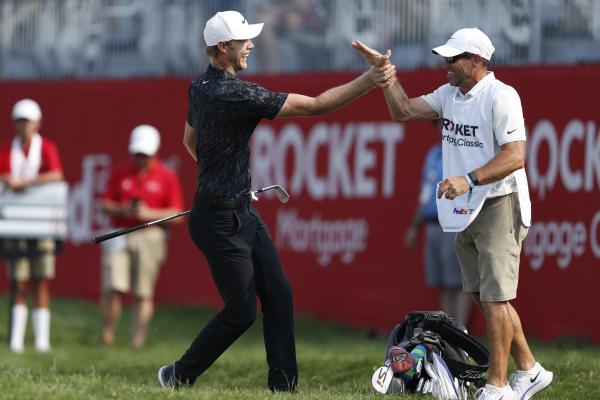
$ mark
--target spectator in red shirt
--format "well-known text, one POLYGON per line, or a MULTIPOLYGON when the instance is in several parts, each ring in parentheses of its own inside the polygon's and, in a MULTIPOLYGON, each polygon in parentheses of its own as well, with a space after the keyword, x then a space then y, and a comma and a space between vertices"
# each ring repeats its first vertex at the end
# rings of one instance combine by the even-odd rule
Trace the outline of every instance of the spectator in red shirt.
MULTIPOLYGON (((34 309, 32 313, 32 319, 35 337, 35 346, 37 351, 46 352, 50 350, 50 339, 49 280, 53 278, 55 273, 55 241, 49 238, 32 240, 26 239, 2 239, 2 252, 7 255, 8 275, 13 283, 14 291, 14 301, 11 312, 10 348, 15 352, 23 352, 28 310, 26 299, 28 282, 31 277, 34 309)), ((50 140, 39 134, 42 115, 39 105, 31 99, 23 99, 14 104, 12 113, 15 135, 11 142, 0 147, 0 180, 8 190, 21 191, 30 186, 55 181, 63 181, 63 173, 56 145, 50 140)))
MULTIPOLYGON (((167 241, 166 226, 155 225, 105 242, 102 251, 102 330, 101 343, 110 347, 114 341, 114 330, 121 312, 121 295, 131 290, 133 295, 133 320, 132 347, 137 348, 143 347, 146 337, 147 329, 153 313, 153 294, 160 267, 165 258, 167 241)), ((132 160, 114 170, 102 199, 104 212, 110 216, 115 227, 121 228, 133 226, 172 215, 183 210, 183 201, 181 188, 175 173, 163 165, 156 155, 160 145, 160 136, 158 131, 150 125, 141 125, 132 130, 130 139, 129 150, 132 160)), ((179 218, 168 222, 181 222, 179 218)))

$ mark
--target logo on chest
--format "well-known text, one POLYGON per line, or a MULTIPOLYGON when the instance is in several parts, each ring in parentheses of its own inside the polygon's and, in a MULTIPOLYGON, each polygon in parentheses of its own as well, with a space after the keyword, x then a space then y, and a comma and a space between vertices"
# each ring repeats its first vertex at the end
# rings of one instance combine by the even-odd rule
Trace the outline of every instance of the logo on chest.
POLYGON ((452 132, 456 135, 467 136, 471 136, 476 137, 477 131, 479 128, 478 126, 474 125, 459 124, 445 118, 442 118, 442 128, 447 131, 452 132))
MULTIPOLYGON (((161 191, 161 186, 160 182, 153 180, 149 180, 144 182, 140 185, 142 189, 146 192, 153 193, 157 193, 161 191)), ((123 191, 128 192, 132 191, 136 185, 132 179, 126 179, 121 182, 121 187, 123 191)))
POLYGON ((160 192, 161 188, 161 186, 159 182, 155 181, 147 181, 146 183, 145 181, 144 187, 147 192, 155 193, 160 192))

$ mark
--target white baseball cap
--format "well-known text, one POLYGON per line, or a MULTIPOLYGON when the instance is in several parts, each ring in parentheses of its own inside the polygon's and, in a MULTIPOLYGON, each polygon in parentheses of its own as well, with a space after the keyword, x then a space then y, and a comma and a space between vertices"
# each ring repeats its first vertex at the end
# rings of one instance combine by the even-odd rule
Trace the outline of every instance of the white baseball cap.
POLYGON ((455 32, 444 45, 432 49, 433 53, 438 54, 444 57, 452 57, 466 52, 479 55, 483 58, 489 61, 495 49, 491 41, 487 35, 477 28, 474 27, 461 29, 455 32))
POLYGON ((42 116, 41 110, 37 102, 33 100, 29 99, 23 99, 15 103, 13 107, 12 113, 12 117, 13 121, 21 119, 32 121, 39 121, 42 116))
POLYGON ((243 15, 236 11, 223 11, 217 13, 207 21, 204 31, 204 37, 207 46, 214 46, 221 42, 225 42, 231 40, 243 40, 255 38, 261 33, 264 23, 249 24, 243 15))
POLYGON ((157 129, 150 125, 139 125, 132 130, 128 149, 130 154, 144 154, 148 156, 154 156, 158 150, 160 145, 160 135, 157 129))

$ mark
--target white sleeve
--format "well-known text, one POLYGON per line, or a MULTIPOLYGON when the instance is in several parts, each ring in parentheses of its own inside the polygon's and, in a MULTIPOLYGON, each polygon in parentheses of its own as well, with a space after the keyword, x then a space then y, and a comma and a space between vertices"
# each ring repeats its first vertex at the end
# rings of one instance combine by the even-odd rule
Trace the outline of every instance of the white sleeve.
POLYGON ((442 86, 431 93, 420 96, 432 109, 438 113, 438 117, 443 117, 442 108, 442 92, 445 86, 442 86))
POLYGON ((526 141, 526 134, 524 120, 520 98, 517 92, 511 86, 505 86, 497 91, 493 103, 492 109, 493 119, 492 121, 494 134, 498 144, 500 146, 509 142, 518 141, 526 141))

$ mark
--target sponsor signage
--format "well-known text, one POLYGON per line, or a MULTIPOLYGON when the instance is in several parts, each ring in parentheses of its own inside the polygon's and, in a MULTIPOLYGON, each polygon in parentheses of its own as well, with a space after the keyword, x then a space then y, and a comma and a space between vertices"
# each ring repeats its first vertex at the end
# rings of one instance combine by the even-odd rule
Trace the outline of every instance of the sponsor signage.
MULTIPOLYGON (((381 90, 375 89, 347 107, 323 117, 263 121, 251 140, 253 189, 279 183, 291 194, 290 203, 280 204, 271 192, 262 194, 256 206, 267 222, 294 292, 295 310, 363 328, 387 332, 411 310, 439 308, 437 290, 424 287, 422 251, 405 249, 402 242, 416 206, 422 165, 427 151, 441 136, 432 122, 395 123, 391 121, 381 90)), ((586 306, 600 276, 600 117, 592 99, 596 83, 600 90, 600 69, 581 67, 495 69, 497 78, 515 87, 521 96, 528 135, 526 168, 530 186, 533 222, 522 253, 519 293, 515 303, 528 335, 544 339, 575 335, 600 343, 599 310, 586 306), (554 83, 570 75, 570 83, 557 98, 554 83)), ((53 291, 57 295, 98 300, 100 283, 100 249, 88 240, 111 229, 109 221, 100 211, 99 197, 114 166, 128 158, 127 147, 130 130, 140 123, 152 124, 160 130, 163 144, 158 155, 177 170, 190 208, 196 183, 196 166, 180 143, 187 111, 186 91, 189 80, 92 81, 0 83, 3 95, 0 101, 0 123, 6 141, 11 137, 10 108, 24 93, 40 102, 45 116, 42 132, 57 142, 70 188, 66 220, 66 245, 59 257, 53 291)), ((168 260, 161 271, 156 297, 159 303, 222 305, 203 257, 188 237, 186 223, 171 228, 168 260)), ((259 82, 271 90, 317 95, 333 85, 345 83, 357 74, 296 75, 293 80, 276 77, 241 77, 259 82)), ((410 96, 428 93, 445 83, 443 70, 403 72, 401 80, 410 96)), ((480 127, 443 120, 442 138, 457 146, 477 146, 480 141, 480 127)), ((482 333, 483 320, 478 313, 472 325, 476 332, 482 333)), ((454 213, 469 214, 469 208, 456 207, 454 213)), ((6 278, 0 273, 0 287, 7 288, 6 278)))

